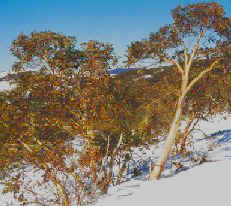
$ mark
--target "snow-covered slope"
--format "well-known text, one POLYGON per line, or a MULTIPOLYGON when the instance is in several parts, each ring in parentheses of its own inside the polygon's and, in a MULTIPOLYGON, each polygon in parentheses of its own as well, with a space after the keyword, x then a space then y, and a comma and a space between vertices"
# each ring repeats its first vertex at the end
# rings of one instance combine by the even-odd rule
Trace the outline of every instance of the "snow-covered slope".
MULTIPOLYGON (((99 198, 99 200, 95 206, 111 206, 115 205, 124 206, 135 205, 154 206, 154 205, 163 206, 174 205, 181 206, 185 205, 202 206, 206 205, 211 206, 225 206, 231 205, 231 200, 229 197, 231 181, 231 116, 227 116, 227 119, 223 119, 221 115, 217 115, 211 123, 205 122, 201 122, 197 128, 203 131, 211 137, 205 138, 198 129, 198 134, 194 132, 195 140, 195 146, 197 151, 202 151, 206 156, 208 162, 203 163, 203 164, 187 166, 185 170, 177 173, 174 173, 170 167, 166 167, 164 174, 160 180, 155 182, 147 182, 148 165, 144 165, 142 169, 142 174, 139 176, 131 179, 127 176, 130 180, 125 182, 120 185, 114 187, 110 187, 108 194, 99 198)), ((152 148, 155 150, 146 152, 142 151, 134 157, 137 162, 140 154, 143 159, 147 159, 151 156, 153 161, 160 151, 158 148, 152 148)), ((9 194, 4 195, 0 194, 0 202, 0 206, 5 206, 12 201, 15 205, 19 205, 13 200, 13 196, 9 194)), ((10 88, 8 82, 0 82, 0 90, 10 88)), ((0 184, 0 193, 1 193, 2 188, 0 184)), ((187 161, 186 159, 185 165, 187 165, 187 161)))
MULTIPOLYGON (((5 81, 0 81, 0 91, 7 89, 11 89, 10 88, 9 82, 4 80, 5 81)), ((4 78, 8 73, 9 72, 0 72, 0 79, 4 78)))
POLYGON ((0 91, 8 89, 12 88, 11 87, 8 81, 0 81, 0 91))
MULTIPOLYGON (((193 206, 207 205, 211 206, 215 205, 228 206, 231 202, 229 197, 231 181, 231 130, 219 131, 217 128, 217 132, 213 134, 208 138, 204 138, 198 139, 198 144, 204 145, 204 149, 207 145, 207 157, 206 156, 208 162, 190 167, 183 171, 177 173, 171 173, 171 168, 166 168, 165 174, 170 174, 168 175, 163 175, 159 181, 151 182, 146 181, 147 177, 147 171, 144 166, 143 173, 141 175, 117 186, 110 188, 107 195, 100 197, 95 206, 115 206, 113 205, 126 206, 130 205, 134 206, 138 205, 139 206, 143 205, 148 206, 159 205, 163 206, 167 205, 188 206, 192 205, 193 206)), ((0 205, 6 205, 12 201, 15 205, 19 205, 13 199, 13 197, 10 193, 5 195, 0 195, 0 205)))
POLYGON ((139 206, 143 205, 148 206, 158 205, 165 206, 169 205, 186 206, 184 205, 191 206, 225 206, 231 205, 230 195, 231 175, 231 149, 230 136, 229 141, 222 141, 225 137, 221 135, 217 140, 220 140, 221 145, 213 151, 208 152, 208 162, 196 166, 190 169, 181 172, 173 176, 165 178, 162 178, 158 181, 154 182, 150 182, 134 179, 111 189, 106 197, 101 198, 95 206, 126 206, 130 205, 135 206, 139 206))
POLYGON ((144 182, 142 183, 134 181, 129 182, 126 186, 121 184, 119 191, 127 187, 127 197, 123 197, 115 194, 99 201, 96 206, 112 206, 117 205, 122 206, 126 206, 130 205, 135 206, 139 206, 143 205, 148 206, 158 205, 165 206, 171 205, 184 206, 202 206, 206 205, 211 206, 227 206, 231 204, 230 195, 230 185, 231 181, 230 177, 231 165, 231 160, 224 160, 224 161, 205 163, 190 170, 185 171, 178 174, 173 177, 169 178, 162 179, 156 182, 144 182), (135 190, 134 188, 140 188, 135 190), (132 193, 132 195, 128 195, 132 193))

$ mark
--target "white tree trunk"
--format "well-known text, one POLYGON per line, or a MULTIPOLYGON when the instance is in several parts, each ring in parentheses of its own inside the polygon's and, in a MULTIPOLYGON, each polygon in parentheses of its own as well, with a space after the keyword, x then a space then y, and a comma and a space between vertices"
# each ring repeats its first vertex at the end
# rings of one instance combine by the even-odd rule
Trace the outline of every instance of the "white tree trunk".
POLYGON ((159 178, 165 164, 172 149, 175 142, 175 139, 178 131, 180 119, 181 119, 182 109, 184 98, 185 95, 182 94, 179 99, 175 115, 170 129, 164 145, 161 152, 160 156, 156 164, 154 164, 154 168, 153 171, 151 171, 149 179, 152 180, 156 180, 159 178))
POLYGON ((170 153, 171 153, 177 134, 182 114, 182 108, 184 104, 185 97, 191 88, 206 74, 212 70, 215 66, 221 59, 221 58, 216 59, 208 68, 202 71, 199 75, 189 82, 189 74, 192 63, 195 56, 198 50, 199 44, 201 39, 204 34, 204 30, 201 30, 198 36, 195 44, 192 51, 191 55, 187 55, 187 50, 184 44, 183 45, 184 48, 185 62, 184 68, 177 62, 173 60, 165 59, 166 62, 170 62, 176 65, 178 70, 181 74, 182 79, 181 86, 181 96, 179 97, 177 106, 174 118, 172 123, 168 134, 164 145, 161 152, 160 156, 157 162, 154 166, 154 167, 153 171, 151 171, 149 179, 151 180, 155 180, 159 178, 161 173, 170 153))

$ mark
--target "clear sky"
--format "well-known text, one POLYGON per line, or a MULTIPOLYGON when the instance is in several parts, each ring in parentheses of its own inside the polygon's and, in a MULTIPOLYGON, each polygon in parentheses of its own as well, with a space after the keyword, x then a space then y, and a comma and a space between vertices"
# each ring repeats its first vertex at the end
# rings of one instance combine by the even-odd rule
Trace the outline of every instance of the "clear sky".
MULTIPOLYGON (((92 40, 96 40, 113 43, 116 54, 123 56, 130 42, 134 40, 139 40, 148 36, 149 33, 157 31, 159 27, 165 24, 171 23, 171 10, 180 5, 186 5, 189 3, 197 3, 202 1, 196 0, 2 0, 0 6, 0 17, 1 21, 0 38, 0 71, 4 71, 9 70, 14 60, 9 51, 10 44, 16 38, 18 34, 23 33, 28 34, 33 31, 42 31, 49 30, 60 33, 77 37, 78 42, 92 40)), ((231 17, 231 0, 215 0, 224 6, 227 15, 231 17)))

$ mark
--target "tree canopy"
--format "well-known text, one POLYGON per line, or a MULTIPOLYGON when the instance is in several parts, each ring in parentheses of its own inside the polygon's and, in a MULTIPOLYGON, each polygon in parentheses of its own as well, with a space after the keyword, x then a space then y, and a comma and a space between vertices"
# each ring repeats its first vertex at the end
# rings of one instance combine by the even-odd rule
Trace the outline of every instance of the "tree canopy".
MULTIPOLYGON (((128 49, 128 65, 133 64, 144 59, 153 59, 155 62, 169 64, 180 74, 181 79, 178 90, 174 91, 177 96, 177 102, 175 111, 175 115, 172 121, 166 140, 166 142, 159 160, 151 175, 151 179, 155 179, 159 178, 162 169, 174 144, 183 114, 183 109, 185 106, 187 97, 192 91, 193 87, 198 86, 198 82, 218 66, 223 69, 224 74, 230 69, 231 45, 231 17, 226 17, 223 7, 219 4, 215 2, 191 4, 184 7, 179 6, 172 11, 172 24, 161 27, 158 31, 149 35, 149 38, 139 41, 132 42, 128 49), (193 64, 198 63, 201 70, 199 73, 195 73, 193 64)), ((174 82, 176 79, 172 78, 174 82)))
POLYGON ((172 10, 172 23, 162 27, 156 32, 150 34, 148 38, 138 41, 133 41, 128 48, 128 66, 145 59, 151 59, 157 66, 151 70, 139 69, 114 77, 109 76, 108 70, 117 63, 118 58, 114 52, 112 44, 96 41, 83 42, 77 46, 76 38, 57 33, 51 31, 33 32, 29 35, 21 34, 13 41, 9 51, 17 58, 12 68, 15 73, 15 79, 11 81, 14 86, 11 90, 0 92, 0 162, 1 171, 13 171, 18 172, 17 176, 6 175, 6 191, 14 191, 19 200, 25 204, 29 204, 19 188, 27 186, 19 183, 24 177, 24 166, 30 166, 44 173, 43 183, 52 182, 57 193, 55 201, 48 200, 49 204, 59 204, 70 206, 73 196, 66 183, 70 177, 75 181, 75 199, 81 201, 80 193, 91 195, 86 183, 90 178, 93 192, 98 189, 105 193, 110 185, 119 183, 132 155, 132 148, 145 145, 158 143, 160 135, 165 137, 165 144, 162 153, 151 174, 151 179, 158 179, 166 161, 176 145, 180 144, 180 152, 184 153, 186 140, 190 133, 190 129, 200 120, 207 120, 219 112, 230 112, 231 100, 230 90, 231 86, 231 18, 226 16, 223 7, 215 2, 206 3, 190 4, 184 7, 180 6, 172 10), (85 144, 83 151, 76 150, 70 143, 73 139, 84 140, 85 144), (179 126, 183 120, 187 123, 183 134, 179 132, 179 126), (66 163, 67 159, 76 155, 69 167, 66 163), (114 181, 113 177, 116 167, 120 169, 114 181))

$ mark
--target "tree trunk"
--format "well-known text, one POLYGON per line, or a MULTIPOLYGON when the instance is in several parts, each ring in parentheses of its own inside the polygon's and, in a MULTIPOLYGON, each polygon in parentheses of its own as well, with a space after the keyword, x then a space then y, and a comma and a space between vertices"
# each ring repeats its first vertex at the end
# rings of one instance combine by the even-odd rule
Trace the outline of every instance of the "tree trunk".
POLYGON ((114 164, 115 160, 114 157, 111 157, 109 164, 109 171, 104 182, 103 187, 101 190, 104 194, 106 194, 111 183, 112 183, 113 177, 113 172, 114 164))
POLYGON ((165 143, 163 147, 159 158, 156 164, 154 164, 154 168, 153 171, 151 171, 149 179, 151 180, 155 180, 159 179, 161 173, 168 158, 168 157, 172 150, 178 130, 182 112, 182 108, 184 100, 185 95, 183 93, 179 98, 175 115, 172 123, 167 137, 165 143))
POLYGON ((56 187, 58 194, 59 198, 63 199, 62 200, 62 206, 71 206, 71 204, 67 193, 65 187, 60 183, 61 182, 57 180, 56 177, 51 177, 52 182, 53 182, 56 187))
POLYGON ((121 182, 121 181, 123 174, 127 167, 127 160, 124 160, 122 167, 119 169, 118 179, 117 177, 116 185, 120 184, 121 182))

